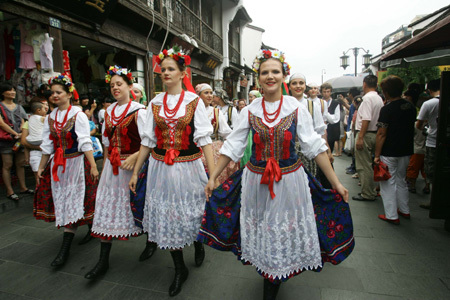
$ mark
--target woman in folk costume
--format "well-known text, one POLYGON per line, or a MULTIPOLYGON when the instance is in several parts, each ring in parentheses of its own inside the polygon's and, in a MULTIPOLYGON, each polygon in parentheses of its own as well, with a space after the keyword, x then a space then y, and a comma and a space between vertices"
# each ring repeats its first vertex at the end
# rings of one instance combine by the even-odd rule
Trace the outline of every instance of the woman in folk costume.
POLYGON ((60 75, 49 80, 52 93, 51 97, 57 107, 46 117, 42 134, 43 140, 41 145, 42 155, 38 171, 39 184, 34 199, 34 214, 37 219, 43 219, 47 221, 56 221, 57 227, 65 227, 63 241, 60 251, 51 264, 54 268, 63 266, 69 256, 70 248, 77 227, 86 224, 91 224, 94 213, 95 200, 99 173, 93 155, 92 142, 90 138, 90 130, 88 118, 79 108, 71 105, 70 101, 75 90, 73 84, 67 76, 60 75), (52 154, 54 154, 51 164, 47 165, 52 154))
MULTIPOLYGON (((215 108, 211 105, 213 96, 213 91, 210 85, 206 84, 198 84, 195 89, 196 92, 203 101, 205 105, 206 110, 208 117, 211 122, 214 131, 211 137, 213 141, 212 146, 214 161, 216 163, 220 155, 219 151, 223 144, 223 142, 226 138, 232 131, 228 125, 225 116, 220 112, 219 108, 215 108)), ((238 169, 239 165, 234 163, 235 162, 230 162, 230 164, 219 176, 217 182, 218 184, 223 182, 225 180, 238 169)), ((206 167, 206 161, 203 155, 202 160, 206 167)))
POLYGON ((131 236, 135 236, 141 233, 141 228, 135 225, 130 203, 130 195, 128 185, 137 158, 141 140, 140 134, 143 129, 146 116, 145 106, 130 99, 130 92, 133 84, 131 72, 124 68, 116 66, 111 66, 105 75, 105 80, 110 86, 111 95, 118 101, 108 107, 105 113, 105 119, 102 129, 102 141, 107 151, 105 151, 104 165, 97 192, 95 215, 92 228, 92 235, 101 239, 100 259, 94 268, 84 276, 88 279, 95 279, 99 276, 105 274, 109 267, 109 255, 113 239, 126 240, 131 236))
POLYGON ((159 54, 157 61, 161 66, 162 80, 168 91, 157 95, 151 102, 147 116, 143 139, 139 155, 130 184, 130 189, 135 192, 138 173, 150 153, 146 186, 145 203, 143 210, 143 230, 148 233, 148 240, 157 243, 161 249, 169 249, 175 266, 175 277, 169 289, 169 295, 174 296, 181 291, 182 285, 188 276, 188 270, 184 263, 182 249, 193 242, 195 247, 195 262, 198 267, 202 264, 205 253, 202 244, 195 241, 200 227, 206 199, 203 189, 207 182, 206 171, 201 161, 202 151, 206 159, 208 169, 212 172, 214 164, 211 146, 211 137, 213 130, 202 100, 196 94, 182 90, 182 82, 186 75, 185 69, 190 63, 190 58, 176 46, 159 54))
MULTIPOLYGON (((254 265, 264 278, 264 299, 275 299, 281 282, 305 270, 322 268, 321 250, 308 177, 295 150, 295 142, 298 137, 303 152, 308 158, 313 158, 328 177, 334 188, 348 202, 348 191, 339 181, 332 168, 326 154, 327 147, 324 140, 314 130, 312 120, 308 110, 293 97, 282 95, 282 85, 289 72, 289 65, 285 62, 283 52, 277 51, 261 50, 254 64, 254 69, 258 73, 260 85, 264 92, 264 97, 255 99, 250 105, 243 109, 240 122, 229 136, 220 151, 222 155, 205 188, 208 198, 212 194, 217 177, 230 160, 239 161, 244 152, 247 142, 248 133, 252 131, 253 139, 252 155, 243 172, 240 180, 242 188, 240 192, 240 230, 232 232, 232 237, 240 234, 240 259, 245 263, 254 265)), ((214 219, 219 230, 228 230, 222 220, 232 219, 238 211, 230 211, 230 207, 225 206, 212 210, 208 210, 208 205, 213 205, 215 195, 208 204, 202 224, 214 219)), ((199 239, 213 246, 214 241, 201 239, 209 233, 204 231, 202 226, 199 239)), ((230 181, 226 189, 234 189, 230 181)), ((220 187, 214 191, 214 195, 225 187, 220 187)), ((341 202, 342 198, 336 194, 341 202)))
MULTIPOLYGON (((299 101, 302 105, 306 107, 312 117, 314 129, 316 133, 323 137, 326 142, 326 125, 323 118, 320 106, 315 103, 311 100, 307 98, 304 92, 306 88, 306 77, 300 73, 296 73, 290 76, 289 83, 289 88, 291 95, 299 101)), ((313 176, 316 176, 317 170, 317 166, 314 159, 308 159, 301 151, 299 142, 296 142, 296 148, 297 154, 302 161, 303 165, 313 176)), ((330 153, 329 157, 332 157, 330 153)))

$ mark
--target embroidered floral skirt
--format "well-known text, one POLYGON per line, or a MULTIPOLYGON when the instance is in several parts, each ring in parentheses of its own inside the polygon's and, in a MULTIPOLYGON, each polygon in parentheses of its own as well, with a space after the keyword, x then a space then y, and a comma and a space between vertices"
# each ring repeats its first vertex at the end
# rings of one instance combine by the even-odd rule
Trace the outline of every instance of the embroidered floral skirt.
POLYGON ((81 156, 66 159, 66 172, 62 173, 63 168, 59 166, 58 171, 59 182, 55 182, 51 177, 51 169, 53 166, 53 160, 47 165, 42 175, 44 177, 40 182, 36 189, 34 197, 34 202, 33 213, 36 219, 41 219, 50 222, 56 221, 56 226, 74 227, 92 223, 94 215, 95 200, 96 196, 98 182, 92 180, 90 174, 90 164, 83 154, 81 156))
POLYGON ((118 238, 119 239, 126 239, 130 236, 136 236, 143 230, 135 225, 130 203, 130 197, 129 182, 132 175, 132 171, 123 170, 119 168, 119 175, 114 175, 110 161, 106 159, 98 187, 95 208, 95 216, 93 222, 92 235, 104 239, 118 238))
MULTIPOLYGON (((227 166, 221 173, 216 180, 217 184, 221 184, 227 179, 235 172, 239 169, 240 165, 239 163, 235 163, 235 162, 231 160, 227 166)), ((213 155, 214 159, 214 163, 217 164, 218 161, 220 156, 220 150, 223 145, 224 142, 219 140, 220 141, 214 141, 212 144, 213 155)), ((208 172, 206 162, 204 155, 201 158, 207 172, 208 172)))
MULTIPOLYGON (((200 159, 186 162, 177 162, 172 165, 167 165, 163 162, 150 157, 148 164, 148 170, 146 186, 145 201, 143 208, 143 212, 142 223, 144 231, 148 233, 149 241, 156 242, 161 249, 178 249, 190 244, 195 241, 199 231, 206 200, 204 189, 207 183, 207 176, 203 165, 200 159)), ((137 209, 134 205, 133 209, 137 209)))
POLYGON ((300 168, 298 171, 283 176, 282 180, 274 185, 276 197, 272 200, 266 194, 267 185, 259 185, 259 177, 247 170, 237 172, 214 191, 212 196, 207 204, 198 239, 216 249, 235 253, 244 264, 254 265, 262 276, 274 282, 285 281, 305 270, 321 271, 324 262, 341 263, 354 249, 353 228, 349 207, 335 191, 323 189, 318 181, 300 168), (285 180, 292 183, 295 178, 289 178, 289 175, 295 176, 302 175, 297 178, 306 182, 291 186, 284 193, 279 184, 285 180), (250 195, 255 197, 245 199, 250 195))

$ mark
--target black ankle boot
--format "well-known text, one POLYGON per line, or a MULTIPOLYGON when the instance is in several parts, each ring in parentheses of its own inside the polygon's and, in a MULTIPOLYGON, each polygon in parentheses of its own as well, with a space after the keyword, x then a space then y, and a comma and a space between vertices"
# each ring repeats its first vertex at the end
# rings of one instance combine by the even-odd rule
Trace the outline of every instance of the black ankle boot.
POLYGON ((63 241, 60 250, 58 254, 51 264, 52 267, 59 267, 64 265, 69 256, 71 244, 74 237, 74 233, 68 232, 64 232, 63 237, 63 241))
POLYGON ((148 259, 153 255, 157 248, 157 243, 149 241, 148 240, 148 233, 146 233, 147 237, 147 239, 146 246, 144 250, 141 254, 139 258, 139 261, 143 261, 148 259))
POLYGON ((189 272, 187 268, 184 263, 183 254, 182 250, 177 250, 175 251, 170 251, 175 267, 175 276, 173 281, 169 289, 169 296, 174 296, 181 292, 182 285, 183 283, 188 277, 189 272))
POLYGON ((279 284, 275 284, 271 282, 267 279, 264 279, 263 300, 275 300, 277 296, 278 291, 280 287, 281 283, 279 284))
POLYGON ((205 251, 202 243, 200 242, 194 241, 195 255, 195 263, 197 267, 201 266, 204 260, 205 256, 205 251))
POLYGON ((101 242, 101 248, 100 257, 98 262, 94 268, 85 275, 86 280, 87 279, 96 279, 102 275, 106 273, 109 268, 109 256, 112 244, 113 243, 107 242, 101 242))
POLYGON ((93 236, 91 235, 92 231, 91 232, 92 226, 92 224, 88 224, 88 231, 81 241, 77 244, 79 245, 83 245, 87 243, 92 240, 93 236))

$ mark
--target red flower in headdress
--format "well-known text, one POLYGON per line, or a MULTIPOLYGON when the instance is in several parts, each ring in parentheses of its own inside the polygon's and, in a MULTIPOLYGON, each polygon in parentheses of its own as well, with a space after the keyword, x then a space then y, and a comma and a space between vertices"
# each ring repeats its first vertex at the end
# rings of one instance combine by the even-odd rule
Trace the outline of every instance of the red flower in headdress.
POLYGON ((191 59, 189 55, 184 55, 185 63, 186 66, 191 64, 191 59))
POLYGON ((167 56, 168 54, 168 52, 165 48, 162 52, 164 56, 167 56))

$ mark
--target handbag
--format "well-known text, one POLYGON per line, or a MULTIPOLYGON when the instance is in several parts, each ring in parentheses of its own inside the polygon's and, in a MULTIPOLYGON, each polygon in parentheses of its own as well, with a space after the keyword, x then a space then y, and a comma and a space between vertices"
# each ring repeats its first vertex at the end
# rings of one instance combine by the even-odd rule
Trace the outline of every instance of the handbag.
POLYGON ((374 181, 378 182, 379 181, 385 181, 391 178, 391 174, 389 173, 388 166, 384 163, 381 160, 379 163, 374 165, 374 181))
MULTIPOLYGON (((12 141, 13 139, 12 135, 4 130, 5 129, 0 128, 0 141, 12 141)), ((12 128, 13 128, 13 126, 10 122, 3 107, 4 106, 0 104, 1 114, 3 119, 6 124, 12 128)))
POLYGON ((344 147, 344 150, 349 153, 353 150, 354 146, 354 137, 352 131, 347 131, 346 134, 347 137, 346 140, 344 147))

